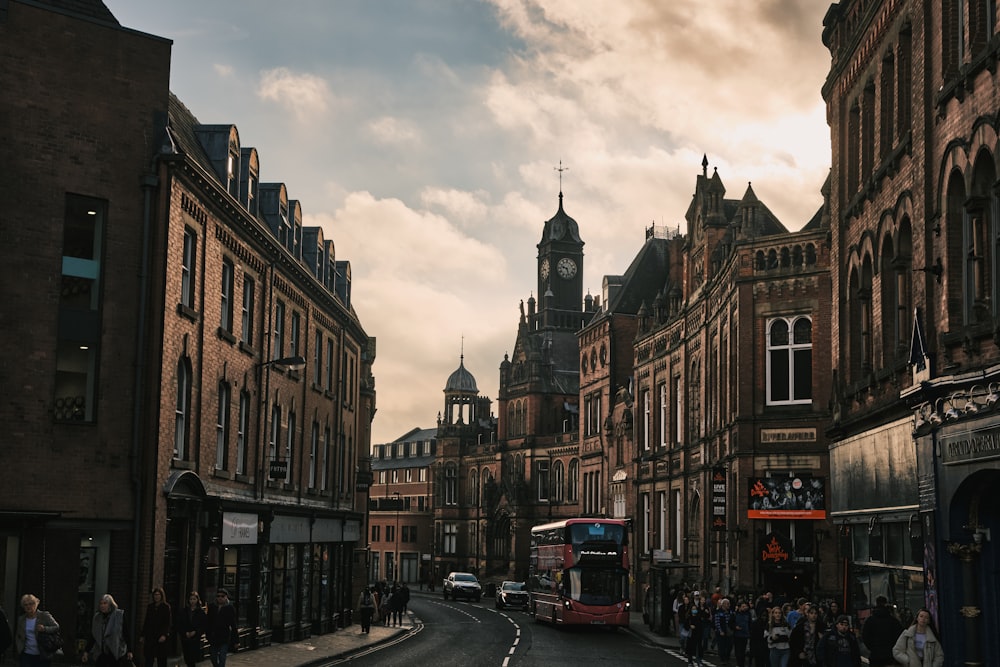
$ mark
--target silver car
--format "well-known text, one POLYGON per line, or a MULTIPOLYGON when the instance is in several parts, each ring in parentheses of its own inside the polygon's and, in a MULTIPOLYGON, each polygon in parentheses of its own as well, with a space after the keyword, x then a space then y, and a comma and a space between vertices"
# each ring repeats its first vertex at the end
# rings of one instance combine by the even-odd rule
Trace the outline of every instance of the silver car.
POLYGON ((501 585, 497 587, 495 597, 495 605, 497 609, 511 607, 527 609, 530 601, 524 582, 508 581, 503 581, 501 585))
POLYGON ((454 599, 465 598, 479 602, 482 595, 482 589, 475 575, 465 572, 451 572, 444 581, 443 590, 443 596, 445 600, 450 597, 454 599))

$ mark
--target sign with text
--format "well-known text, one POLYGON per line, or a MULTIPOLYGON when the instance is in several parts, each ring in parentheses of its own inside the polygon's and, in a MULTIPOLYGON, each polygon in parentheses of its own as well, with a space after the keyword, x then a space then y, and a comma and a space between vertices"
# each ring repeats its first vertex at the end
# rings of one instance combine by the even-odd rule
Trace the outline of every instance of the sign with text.
POLYGON ((269 479, 274 480, 283 480, 287 478, 288 464, 288 460, 271 460, 269 463, 269 479))
POLYGON ((717 467, 712 469, 712 491, 711 495, 712 503, 712 509, 711 526, 713 531, 725 531, 727 527, 726 512, 727 481, 725 468, 721 467, 717 467))
POLYGON ((748 512, 748 519, 826 519, 824 478, 802 475, 795 477, 759 477, 749 479, 748 512))
POLYGON ((776 533, 770 533, 765 536, 760 549, 760 557, 761 563, 771 565, 783 565, 791 562, 792 556, 792 547, 790 541, 783 535, 776 533))
POLYGON ((222 541, 223 545, 240 544, 256 544, 258 533, 258 514, 248 513, 223 512, 223 526, 222 541))

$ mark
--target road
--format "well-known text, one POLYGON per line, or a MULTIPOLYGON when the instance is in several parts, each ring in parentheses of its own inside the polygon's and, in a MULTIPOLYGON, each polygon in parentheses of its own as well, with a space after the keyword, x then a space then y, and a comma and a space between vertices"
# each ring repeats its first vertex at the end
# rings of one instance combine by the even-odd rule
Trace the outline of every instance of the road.
POLYGON ((326 665, 339 665, 393 667, 472 665, 514 667, 593 664, 622 665, 685 665, 686 661, 679 659, 674 652, 655 645, 624 629, 555 627, 535 622, 528 613, 512 610, 496 610, 491 599, 485 599, 479 603, 447 600, 425 596, 413 596, 410 605, 416 628, 402 640, 326 665))

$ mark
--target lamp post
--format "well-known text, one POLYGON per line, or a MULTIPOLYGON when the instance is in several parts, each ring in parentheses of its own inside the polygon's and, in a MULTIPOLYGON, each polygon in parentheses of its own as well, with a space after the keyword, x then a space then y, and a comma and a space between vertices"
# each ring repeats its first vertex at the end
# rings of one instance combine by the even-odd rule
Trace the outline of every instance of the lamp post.
MULTIPOLYGON (((264 398, 261 402, 264 408, 263 421, 263 427, 259 438, 260 444, 258 448, 258 474, 261 500, 263 498, 265 485, 264 468, 264 462, 265 458, 263 449, 264 434, 267 430, 268 420, 267 412, 270 408, 270 367, 277 367, 292 371, 300 371, 305 368, 306 362, 302 356, 297 356, 284 357, 263 362, 257 365, 259 372, 267 371, 264 379, 265 383, 264 398)), ((275 441, 276 455, 278 443, 275 441)), ((273 422, 271 428, 273 429, 273 422)))
POLYGON ((399 492, 394 490, 396 515, 395 525, 394 566, 394 581, 400 581, 399 548, 399 514, 401 501, 399 492))

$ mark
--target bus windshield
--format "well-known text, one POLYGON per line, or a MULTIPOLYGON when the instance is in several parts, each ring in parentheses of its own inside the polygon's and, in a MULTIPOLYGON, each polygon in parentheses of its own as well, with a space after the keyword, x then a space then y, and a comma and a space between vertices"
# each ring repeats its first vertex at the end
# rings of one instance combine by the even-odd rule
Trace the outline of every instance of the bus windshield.
POLYGON ((588 568, 574 567, 564 571, 563 576, 563 595, 583 604, 596 605, 606 605, 615 604, 628 597, 628 572, 621 568, 588 568))

